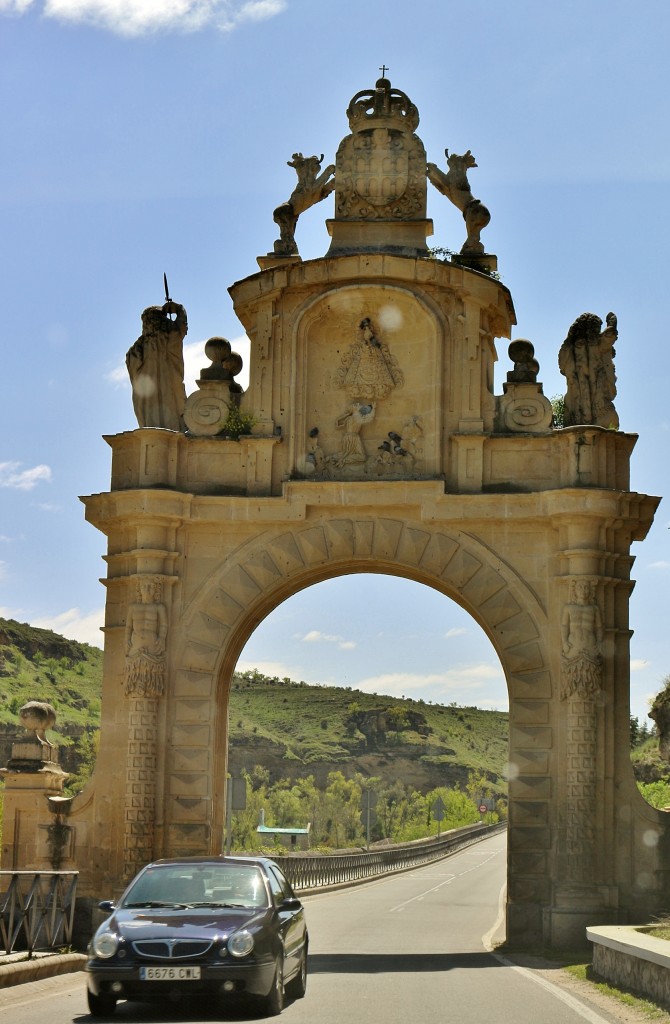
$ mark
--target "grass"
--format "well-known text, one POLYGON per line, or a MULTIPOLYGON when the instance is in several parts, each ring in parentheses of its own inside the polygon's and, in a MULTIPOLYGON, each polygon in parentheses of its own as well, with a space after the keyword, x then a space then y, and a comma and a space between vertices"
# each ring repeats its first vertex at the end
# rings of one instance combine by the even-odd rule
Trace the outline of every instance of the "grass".
POLYGON ((615 987, 608 983, 600 980, 594 972, 591 964, 577 963, 564 966, 564 970, 572 976, 591 985, 604 995, 608 996, 626 1007, 637 1010, 649 1020, 670 1022, 670 1014, 655 1002, 637 995, 629 991, 615 987))

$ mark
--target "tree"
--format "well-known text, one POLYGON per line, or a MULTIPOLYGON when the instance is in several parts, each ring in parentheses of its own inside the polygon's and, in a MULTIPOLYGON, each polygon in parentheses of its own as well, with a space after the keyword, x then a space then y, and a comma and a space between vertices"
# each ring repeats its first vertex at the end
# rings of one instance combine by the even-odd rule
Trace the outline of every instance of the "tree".
POLYGON ((663 679, 663 688, 653 701, 649 714, 656 724, 659 740, 659 747, 661 754, 665 759, 670 761, 670 674, 663 679))
POLYGON ((326 818, 326 826, 332 846, 341 848, 355 841, 362 842, 362 827, 360 819, 361 801, 361 787, 355 780, 346 778, 341 771, 329 772, 327 779, 328 784, 324 794, 324 810, 326 818))

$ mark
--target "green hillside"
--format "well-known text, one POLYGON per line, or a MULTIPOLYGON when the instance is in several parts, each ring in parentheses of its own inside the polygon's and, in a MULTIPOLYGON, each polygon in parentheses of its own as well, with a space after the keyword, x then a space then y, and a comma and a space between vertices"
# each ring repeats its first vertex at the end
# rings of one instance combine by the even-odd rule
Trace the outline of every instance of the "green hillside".
MULTIPOLYGON (((354 774, 379 777, 390 783, 400 780, 422 791, 445 785, 464 785, 471 772, 484 773, 498 793, 505 792, 504 771, 507 755, 508 714, 368 694, 349 688, 310 685, 250 672, 234 676, 230 697, 230 769, 234 773, 260 766, 267 770, 271 783, 311 776, 324 786, 329 772, 336 770, 351 778, 354 774)), ((102 655, 100 649, 65 639, 50 631, 0 618, 0 764, 8 759, 12 739, 21 734, 16 712, 30 699, 50 701, 57 711, 57 725, 50 738, 61 747, 61 764, 76 775, 92 757, 94 735, 99 728, 102 655)))
POLYGON ((234 772, 261 764, 268 768, 273 782, 281 777, 296 778, 311 774, 322 783, 328 772, 337 769, 349 776, 354 772, 393 780, 399 779, 423 791, 438 786, 464 784, 471 771, 484 773, 500 793, 505 790, 504 774, 508 747, 508 713, 481 710, 474 707, 444 706, 426 702, 370 694, 349 688, 312 686, 285 679, 270 679, 258 673, 249 672, 236 676, 231 687, 229 769, 234 772))
MULTIPOLYGON (((332 846, 361 842, 360 806, 363 790, 373 788, 380 798, 376 838, 411 839, 437 829, 430 810, 437 793, 451 806, 447 812, 453 827, 478 817, 476 807, 484 794, 494 799, 499 813, 504 813, 508 748, 508 714, 471 707, 447 706, 329 686, 309 685, 252 671, 233 676, 229 705, 229 772, 246 778, 248 809, 234 818, 233 839, 239 849, 255 848, 257 824, 261 808, 278 828, 310 820, 314 842, 332 846)), ((60 764, 70 774, 69 791, 77 792, 93 770, 100 724, 103 653, 98 648, 72 641, 46 630, 0 617, 0 767, 9 760, 12 741, 24 734, 18 720, 18 709, 32 698, 54 704, 58 722, 48 738, 59 747, 60 764)), ((641 789, 651 804, 664 807, 670 805, 670 777, 667 764, 659 755, 657 737, 631 718, 632 763, 641 789)))

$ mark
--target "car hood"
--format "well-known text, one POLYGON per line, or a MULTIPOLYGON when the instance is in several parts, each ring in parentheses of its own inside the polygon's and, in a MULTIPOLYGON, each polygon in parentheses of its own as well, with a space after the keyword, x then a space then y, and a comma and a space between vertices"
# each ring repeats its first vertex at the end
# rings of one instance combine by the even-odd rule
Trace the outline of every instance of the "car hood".
POLYGON ((194 908, 190 910, 181 910, 176 911, 149 909, 116 910, 106 924, 107 929, 116 931, 131 942, 149 939, 177 939, 185 937, 194 938, 198 937, 212 939, 217 936, 223 938, 242 927, 259 927, 269 916, 271 911, 236 908, 216 908, 210 909, 194 908))

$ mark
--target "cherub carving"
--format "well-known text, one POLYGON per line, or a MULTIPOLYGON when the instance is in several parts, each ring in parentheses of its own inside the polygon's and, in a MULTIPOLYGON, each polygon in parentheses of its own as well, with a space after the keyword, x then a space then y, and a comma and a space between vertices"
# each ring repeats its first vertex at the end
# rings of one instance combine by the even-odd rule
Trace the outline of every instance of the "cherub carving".
POLYGON ((335 166, 330 164, 321 172, 321 164, 325 155, 305 157, 300 153, 294 153, 292 160, 287 163, 296 170, 298 182, 288 201, 276 208, 272 216, 280 231, 280 237, 274 244, 274 252, 279 255, 292 255, 298 253, 295 237, 295 232, 299 215, 313 205, 327 197, 335 189, 335 166))
POLYGON ((473 197, 467 176, 468 170, 478 166, 470 150, 463 155, 451 154, 445 149, 449 171, 444 172, 434 163, 427 163, 427 175, 432 184, 454 204, 462 213, 466 224, 467 238, 461 250, 462 254, 481 254, 485 251, 480 239, 481 230, 488 225, 490 218, 489 210, 477 199, 473 197))

